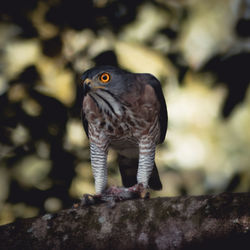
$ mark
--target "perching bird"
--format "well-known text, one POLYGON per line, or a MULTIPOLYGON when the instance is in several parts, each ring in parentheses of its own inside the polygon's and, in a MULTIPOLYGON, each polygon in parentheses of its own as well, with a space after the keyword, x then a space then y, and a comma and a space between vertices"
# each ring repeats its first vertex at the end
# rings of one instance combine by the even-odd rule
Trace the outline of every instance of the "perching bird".
POLYGON ((152 74, 136 74, 111 66, 100 66, 88 70, 81 76, 81 82, 83 87, 82 118, 84 128, 90 142, 90 152, 92 169, 95 181, 95 189, 97 194, 101 194, 107 188, 107 157, 109 146, 118 152, 118 161, 124 187, 130 187, 137 184, 143 184, 143 187, 158 190, 162 189, 162 185, 159 176, 155 163, 155 153, 156 145, 164 141, 167 129, 167 125, 168 119, 166 106, 160 83, 152 74))

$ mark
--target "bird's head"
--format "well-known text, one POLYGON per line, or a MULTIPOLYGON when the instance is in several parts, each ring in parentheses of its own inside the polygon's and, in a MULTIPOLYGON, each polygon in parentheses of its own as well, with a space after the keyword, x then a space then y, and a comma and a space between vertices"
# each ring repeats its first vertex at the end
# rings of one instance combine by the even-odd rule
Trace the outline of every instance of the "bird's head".
POLYGON ((100 66, 87 70, 81 77, 81 83, 83 87, 83 94, 85 95, 90 92, 91 93, 101 90, 107 91, 114 95, 115 96, 119 96, 128 91, 132 82, 132 80, 133 74, 130 73, 126 71, 113 66, 100 66))

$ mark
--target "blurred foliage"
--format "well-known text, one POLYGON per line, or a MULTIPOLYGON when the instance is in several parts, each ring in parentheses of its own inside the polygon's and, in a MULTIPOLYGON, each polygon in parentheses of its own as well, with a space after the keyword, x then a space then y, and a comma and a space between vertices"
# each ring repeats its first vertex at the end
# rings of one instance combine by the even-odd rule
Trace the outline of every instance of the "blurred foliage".
MULTIPOLYGON (((250 109, 250 92, 249 88, 250 76, 250 0, 201 1, 197 0, 180 1, 151 0, 146 1, 130 0, 81 0, 17 1, 10 0, 1 5, 0 12, 0 183, 0 224, 8 223, 18 218, 28 217, 69 207, 84 193, 93 193, 94 189, 89 157, 88 141, 83 131, 80 118, 81 100, 81 90, 78 84, 81 73, 92 66, 106 64, 116 65, 135 72, 150 72, 161 80, 169 110, 169 127, 166 142, 158 148, 156 159, 164 187, 163 191, 153 193, 154 196, 215 193, 225 191, 250 191, 250 109)), ((116 164, 116 154, 111 151, 109 157, 109 184, 122 185, 116 164)))

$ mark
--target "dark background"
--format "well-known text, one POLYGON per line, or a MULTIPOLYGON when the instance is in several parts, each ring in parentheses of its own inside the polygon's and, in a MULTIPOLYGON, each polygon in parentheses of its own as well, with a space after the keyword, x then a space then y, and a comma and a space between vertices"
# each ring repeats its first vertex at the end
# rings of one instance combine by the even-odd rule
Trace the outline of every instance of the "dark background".
MULTIPOLYGON (((249 112, 250 102, 249 86, 250 78, 250 5, 249 1, 193 1, 85 0, 18 1, 10 0, 0 7, 0 184, 0 224, 4 224, 23 217, 29 217, 70 207, 84 193, 94 193, 93 180, 90 168, 88 142, 81 126, 80 114, 81 104, 81 90, 79 86, 79 76, 91 66, 105 64, 116 65, 135 72, 151 72, 161 80, 169 111, 169 130, 166 142, 159 148, 156 160, 164 186, 163 191, 151 194, 156 196, 215 193, 226 191, 249 191, 250 134, 249 129, 250 116, 249 112)), ((111 151, 109 159, 109 184, 122 185, 115 161, 116 155, 111 151)))

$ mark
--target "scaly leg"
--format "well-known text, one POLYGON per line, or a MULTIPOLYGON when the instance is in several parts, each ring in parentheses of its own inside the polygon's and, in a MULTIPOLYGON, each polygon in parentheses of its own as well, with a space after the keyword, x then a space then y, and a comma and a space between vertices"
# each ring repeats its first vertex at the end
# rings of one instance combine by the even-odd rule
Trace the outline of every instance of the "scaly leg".
POLYGON ((90 151, 91 161, 92 171, 94 176, 95 182, 95 186, 96 194, 100 194, 104 191, 107 186, 107 152, 103 149, 97 146, 92 142, 90 144, 90 151))
POLYGON ((156 147, 154 143, 151 142, 153 141, 149 139, 151 138, 144 138, 140 141, 139 146, 139 160, 137 176, 137 183, 142 183, 144 187, 144 188, 148 188, 148 182, 154 166, 155 153, 155 149, 156 147))

